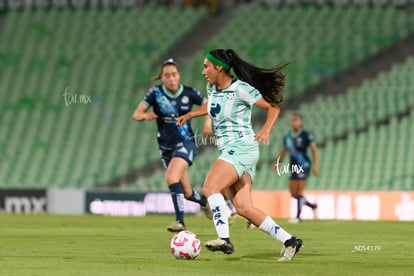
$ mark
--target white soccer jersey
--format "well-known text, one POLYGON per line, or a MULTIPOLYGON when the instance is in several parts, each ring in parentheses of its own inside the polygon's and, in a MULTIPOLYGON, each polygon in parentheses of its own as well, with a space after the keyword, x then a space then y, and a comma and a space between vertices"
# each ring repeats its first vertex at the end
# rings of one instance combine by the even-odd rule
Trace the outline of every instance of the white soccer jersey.
POLYGON ((262 97, 259 91, 247 83, 240 80, 235 80, 229 87, 223 90, 218 90, 216 86, 208 84, 207 86, 208 104, 208 112, 212 120, 214 133, 216 137, 219 150, 222 150, 226 145, 233 144, 237 141, 244 141, 251 144, 254 140, 254 132, 251 123, 251 110, 254 103, 262 97))

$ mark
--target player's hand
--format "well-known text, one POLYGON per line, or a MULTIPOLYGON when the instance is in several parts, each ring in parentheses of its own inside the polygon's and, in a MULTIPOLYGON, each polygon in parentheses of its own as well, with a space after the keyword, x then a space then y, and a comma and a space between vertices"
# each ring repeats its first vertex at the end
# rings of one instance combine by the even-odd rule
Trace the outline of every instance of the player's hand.
POLYGON ((312 170, 314 176, 318 176, 318 169, 315 165, 312 170))
POLYGON ((158 114, 157 116, 154 112, 148 112, 144 114, 144 119, 148 121, 151 121, 157 118, 158 118, 158 114))
POLYGON ((191 117, 190 112, 187 113, 179 117, 178 118, 176 124, 177 126, 181 126, 187 121, 191 119, 191 117))
POLYGON ((270 140, 269 137, 269 133, 265 131, 263 129, 261 130, 255 134, 254 139, 256 141, 260 144, 261 143, 268 145, 270 140))

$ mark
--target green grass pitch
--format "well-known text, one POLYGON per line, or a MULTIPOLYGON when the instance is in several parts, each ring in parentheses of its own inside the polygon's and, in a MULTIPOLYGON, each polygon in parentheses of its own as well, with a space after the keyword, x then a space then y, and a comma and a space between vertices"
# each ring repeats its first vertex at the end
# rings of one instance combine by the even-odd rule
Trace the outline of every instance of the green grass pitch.
MULTIPOLYGON (((308 221, 295 225, 289 224, 284 220, 280 220, 279 224, 293 234, 303 238, 305 246, 292 262, 280 263, 276 261, 282 245, 257 229, 245 230, 245 220, 240 218, 231 227, 231 237, 235 247, 235 253, 231 255, 208 251, 203 248, 199 257, 194 260, 175 260, 169 251, 169 245, 172 234, 164 229, 173 219, 173 215, 152 215, 140 218, 126 217, 78 216, 30 215, 11 215, 1 214, 0 219, 0 275, 167 275, 414 275, 414 222, 368 222, 346 221, 308 221)), ((204 217, 187 215, 186 222, 188 229, 198 234, 202 242, 216 238, 212 222, 204 217)))

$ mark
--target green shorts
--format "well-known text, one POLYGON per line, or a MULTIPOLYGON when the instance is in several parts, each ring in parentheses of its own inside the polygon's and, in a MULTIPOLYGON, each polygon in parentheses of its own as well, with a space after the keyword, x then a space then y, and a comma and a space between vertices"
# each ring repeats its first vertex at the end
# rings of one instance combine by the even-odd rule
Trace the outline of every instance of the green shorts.
POLYGON ((255 176, 256 164, 259 158, 259 147, 257 143, 251 143, 247 144, 235 144, 227 146, 220 151, 220 156, 217 158, 232 164, 237 172, 238 176, 241 177, 244 173, 248 173, 253 181, 255 176))

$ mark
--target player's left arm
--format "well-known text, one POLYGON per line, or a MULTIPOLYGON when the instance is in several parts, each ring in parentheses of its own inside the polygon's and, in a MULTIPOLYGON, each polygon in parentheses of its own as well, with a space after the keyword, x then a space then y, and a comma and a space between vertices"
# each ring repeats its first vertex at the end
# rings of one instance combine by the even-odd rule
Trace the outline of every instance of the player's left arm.
POLYGON ((277 120, 280 113, 280 107, 274 103, 270 103, 265 100, 262 97, 255 102, 255 105, 267 111, 267 115, 266 120, 261 130, 256 133, 254 139, 259 143, 263 142, 261 143, 268 145, 270 140, 270 134, 271 130, 276 123, 277 120))
MULTIPOLYGON (((193 88, 193 93, 190 94, 191 101, 195 104, 201 106, 206 103, 207 103, 207 99, 203 96, 201 92, 193 88)), ((212 121, 208 114, 206 115, 205 116, 205 120, 203 126, 202 133, 203 137, 213 136, 212 125, 212 121)))
POLYGON ((312 171, 314 176, 317 176, 318 174, 319 158, 317 146, 315 142, 312 142, 310 146, 313 158, 313 166, 312 171))

